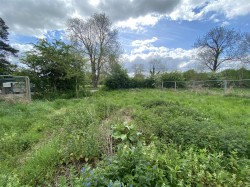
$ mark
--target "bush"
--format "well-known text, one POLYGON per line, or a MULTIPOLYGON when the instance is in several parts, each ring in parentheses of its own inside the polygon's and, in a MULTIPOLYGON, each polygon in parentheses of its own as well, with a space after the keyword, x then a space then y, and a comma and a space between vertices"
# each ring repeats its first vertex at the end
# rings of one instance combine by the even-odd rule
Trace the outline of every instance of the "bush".
POLYGON ((157 84, 156 80, 155 79, 150 77, 150 78, 143 79, 133 78, 130 79, 130 83, 129 88, 155 88, 157 84))
POLYGON ((135 88, 155 88, 157 83, 155 79, 153 78, 140 79, 136 78, 129 78, 127 74, 122 73, 118 73, 116 74, 111 76, 106 79, 105 84, 106 88, 111 90, 118 89, 135 88))
POLYGON ((205 82, 205 87, 219 88, 223 86, 224 82, 220 80, 222 79, 220 74, 213 73, 209 73, 211 74, 208 74, 208 81, 205 82))
POLYGON ((130 81, 128 75, 124 72, 117 72, 116 74, 112 75, 106 79, 105 83, 104 83, 106 87, 107 88, 111 90, 118 89, 130 88, 129 87, 129 83, 130 81))

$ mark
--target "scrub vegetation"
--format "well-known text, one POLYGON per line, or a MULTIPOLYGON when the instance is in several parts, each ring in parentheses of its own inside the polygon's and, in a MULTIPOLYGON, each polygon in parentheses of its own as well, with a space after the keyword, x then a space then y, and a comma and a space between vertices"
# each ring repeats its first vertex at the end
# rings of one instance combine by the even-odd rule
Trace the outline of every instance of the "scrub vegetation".
POLYGON ((9 101, 0 101, 0 168, 0 186, 119 186, 250 186, 250 180, 250 102, 249 98, 232 96, 212 95, 181 91, 171 91, 152 89, 130 89, 132 90, 104 91, 95 92, 92 96, 80 99, 59 99, 52 101, 34 101, 30 103, 13 103, 9 101))

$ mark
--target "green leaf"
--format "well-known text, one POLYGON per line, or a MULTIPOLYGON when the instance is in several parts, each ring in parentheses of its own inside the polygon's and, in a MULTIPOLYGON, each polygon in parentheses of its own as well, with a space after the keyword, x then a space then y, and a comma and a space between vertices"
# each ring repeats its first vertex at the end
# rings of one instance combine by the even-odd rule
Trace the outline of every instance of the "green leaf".
POLYGON ((127 139, 127 135, 125 134, 121 135, 120 137, 123 141, 127 139))

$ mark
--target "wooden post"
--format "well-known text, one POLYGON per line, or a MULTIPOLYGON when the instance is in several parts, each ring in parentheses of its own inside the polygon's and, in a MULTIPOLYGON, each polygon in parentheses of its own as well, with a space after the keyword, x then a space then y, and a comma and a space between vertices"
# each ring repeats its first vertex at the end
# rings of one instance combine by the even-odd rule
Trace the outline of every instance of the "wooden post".
POLYGON ((176 90, 176 86, 177 88, 176 82, 175 80, 175 92, 176 90))
POLYGON ((224 80, 224 94, 226 94, 227 90, 227 80, 224 80))
POLYGON ((30 85, 30 81, 29 77, 25 77, 26 89, 26 99, 27 97, 28 101, 31 101, 31 96, 30 85))

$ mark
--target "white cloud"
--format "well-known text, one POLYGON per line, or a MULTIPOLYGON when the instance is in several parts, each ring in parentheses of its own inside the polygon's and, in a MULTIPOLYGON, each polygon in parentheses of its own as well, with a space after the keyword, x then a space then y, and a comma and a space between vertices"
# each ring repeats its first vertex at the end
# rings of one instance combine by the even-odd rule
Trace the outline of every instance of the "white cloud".
POLYGON ((14 48, 18 50, 19 50, 19 54, 23 54, 25 52, 29 51, 33 49, 33 45, 31 44, 27 44, 13 43, 12 46, 14 48))
POLYGON ((135 31, 144 31, 144 27, 147 26, 153 26, 163 17, 159 15, 155 15, 149 14, 145 16, 141 16, 137 18, 130 18, 124 21, 118 21, 116 24, 117 27, 122 28, 128 28, 135 31))
POLYGON ((132 41, 131 46, 135 47, 148 45, 149 44, 156 42, 158 39, 157 37, 153 37, 152 39, 142 40, 136 40, 132 41))
POLYGON ((200 20, 210 13, 215 13, 209 18, 215 21, 219 21, 219 19, 215 17, 222 15, 220 14, 225 15, 226 18, 230 19, 234 18, 238 16, 244 16, 250 14, 250 1, 248 0, 236 0, 238 1, 232 0, 182 0, 180 4, 168 15, 172 20, 186 20, 190 21, 195 20, 200 20))
MULTIPOLYGON (((77 14, 78 8, 81 2, 77 0, 52 0, 54 1, 48 0, 37 1, 29 0, 23 1, 9 0, 0 0, 1 8, 0 16, 4 19, 6 23, 9 27, 11 32, 14 32, 15 34, 28 35, 39 37, 43 36, 48 30, 64 29, 66 27, 66 23, 67 19, 73 15, 77 14)), ((81 10, 87 14, 80 14, 83 16, 89 15, 95 10, 91 4, 85 2, 84 6, 81 6, 81 10)))
POLYGON ((221 26, 229 26, 230 24, 231 23, 227 21, 223 21, 225 22, 222 22, 221 26))
POLYGON ((163 63, 163 67, 166 67, 168 71, 178 70, 182 71, 190 68, 194 68, 196 65, 196 60, 194 60, 194 54, 196 53, 196 49, 186 50, 185 50, 181 48, 173 49, 162 46, 157 47, 152 44, 158 40, 155 36, 153 38, 145 40, 136 40, 131 42, 131 45, 133 48, 129 54, 124 54, 123 57, 124 64, 127 69, 131 74, 133 71, 133 67, 137 64, 144 64, 147 69, 149 65, 148 65, 150 61, 154 59, 158 59, 163 63))
POLYGON ((194 20, 198 20, 202 18, 203 14, 202 10, 205 5, 206 5, 207 1, 205 0, 182 0, 180 4, 168 15, 172 20, 186 20, 190 21, 194 20))
POLYGON ((204 13, 213 12, 221 13, 225 15, 228 19, 231 19, 238 16, 244 16, 250 14, 250 1, 248 0, 211 0, 211 1, 203 10, 204 13))
POLYGON ((100 4, 100 0, 90 0, 89 2, 92 6, 96 7, 100 4))
POLYGON ((18 57, 10 56, 9 55, 8 60, 13 64, 15 64, 23 66, 20 62, 20 56, 21 58, 24 54, 24 53, 33 49, 33 45, 31 44, 27 44, 13 43, 11 46, 16 49, 19 50, 18 55, 18 57))

